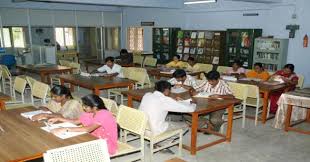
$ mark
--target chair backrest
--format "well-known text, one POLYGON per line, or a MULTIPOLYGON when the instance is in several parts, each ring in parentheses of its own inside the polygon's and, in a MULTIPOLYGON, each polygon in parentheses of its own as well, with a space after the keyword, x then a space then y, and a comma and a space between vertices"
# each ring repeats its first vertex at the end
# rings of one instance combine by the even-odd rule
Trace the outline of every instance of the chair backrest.
POLYGON ((103 101, 107 109, 115 116, 117 116, 118 112, 118 107, 117 103, 113 100, 101 97, 100 97, 103 101))
POLYGON ((50 88, 49 85, 46 84, 42 82, 38 81, 36 81, 35 83, 34 81, 32 92, 32 96, 42 99, 45 99, 48 93, 50 88))
POLYGON ((130 74, 131 75, 130 71, 131 73, 130 67, 122 67, 122 71, 124 78, 129 78, 130 74))
POLYGON ((240 99, 244 101, 247 99, 248 95, 248 85, 239 83, 232 82, 228 82, 228 84, 232 92, 235 97, 236 98, 240 99))
POLYGON ((117 117, 117 122, 121 128, 142 136, 144 135, 145 130, 147 123, 147 119, 146 115, 142 111, 132 108, 122 105, 120 105, 119 110, 117 117))
POLYGON ((24 78, 20 77, 17 76, 14 81, 13 89, 18 92, 22 94, 24 93, 27 83, 27 82, 24 78))
POLYGON ((106 140, 102 139, 97 139, 99 140, 95 140, 87 142, 77 144, 59 148, 49 150, 43 155, 44 159, 44 162, 110 162, 110 157, 108 151, 107 143, 106 140))
POLYGON ((218 72, 221 73, 226 73, 226 72, 229 67, 227 66, 218 66, 217 69, 218 72))
POLYGON ((298 85, 297 83, 296 87, 303 88, 304 80, 304 76, 300 74, 296 75, 298 76, 298 85))
POLYGON ((251 85, 249 84, 247 85, 248 89, 248 95, 247 96, 251 98, 254 98, 259 99, 260 98, 259 87, 256 85, 251 85))
POLYGON ((29 76, 26 76, 26 80, 32 91, 33 87, 34 82, 38 81, 37 80, 29 76))
POLYGON ((5 65, 0 65, 2 70, 2 76, 4 79, 8 79, 11 78, 11 74, 7 66, 5 65))
POLYGON ((213 69, 213 65, 211 64, 207 64, 197 63, 197 64, 199 71, 203 71, 207 73, 208 72, 212 70, 213 69))
POLYGON ((129 79, 137 81, 136 85, 138 85, 143 88, 145 84, 146 85, 150 85, 151 83, 150 84, 150 79, 146 69, 142 68, 134 67, 129 67, 129 72, 130 74, 128 78, 129 79))
POLYGON ((73 68, 73 74, 79 74, 81 71, 81 65, 79 63, 71 62, 70 61, 69 67, 73 68))
POLYGON ((146 57, 144 61, 144 66, 147 66, 156 67, 157 61, 157 59, 152 57, 146 57))
POLYGON ((143 64, 143 56, 139 55, 133 55, 133 62, 134 64, 138 64, 142 66, 143 64))

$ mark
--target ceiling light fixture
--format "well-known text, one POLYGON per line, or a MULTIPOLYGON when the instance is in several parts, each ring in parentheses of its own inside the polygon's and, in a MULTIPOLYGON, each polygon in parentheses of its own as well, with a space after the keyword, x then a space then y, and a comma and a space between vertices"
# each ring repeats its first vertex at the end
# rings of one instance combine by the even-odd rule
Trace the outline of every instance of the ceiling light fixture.
POLYGON ((195 4, 208 3, 214 3, 218 1, 216 0, 203 0, 201 1, 188 1, 183 3, 186 4, 195 4))

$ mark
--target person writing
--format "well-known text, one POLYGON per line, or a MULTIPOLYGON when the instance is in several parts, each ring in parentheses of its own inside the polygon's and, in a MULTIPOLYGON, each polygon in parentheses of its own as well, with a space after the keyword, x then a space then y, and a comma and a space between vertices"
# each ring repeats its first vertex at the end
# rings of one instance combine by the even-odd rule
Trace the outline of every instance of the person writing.
POLYGON ((196 64, 195 59, 193 57, 189 57, 187 61, 188 63, 186 69, 187 71, 194 72, 198 72, 199 70, 198 64, 196 64))
POLYGON ((99 72, 101 73, 106 72, 108 77, 109 76, 114 77, 114 76, 122 78, 124 77, 122 71, 122 67, 119 65, 115 63, 114 62, 114 58, 112 57, 107 57, 105 60, 105 65, 97 69, 95 72, 99 72))
POLYGON ((83 111, 81 104, 76 100, 74 100, 69 89, 67 87, 60 85, 55 85, 51 90, 51 99, 47 105, 41 106, 39 108, 53 112, 51 113, 53 114, 44 113, 32 116, 32 120, 39 120, 51 118, 56 117, 63 117, 72 119, 77 118, 80 116, 83 111))
POLYGON ((197 80, 193 77, 189 75, 186 74, 185 70, 181 69, 176 69, 176 70, 173 74, 173 78, 167 81, 170 83, 175 87, 181 87, 188 90, 193 89, 198 89, 202 87, 206 82, 204 81, 200 83, 197 83, 197 80))
POLYGON ((267 81, 269 78, 269 74, 268 72, 264 70, 262 63, 255 63, 254 65, 254 69, 247 72, 246 75, 247 78, 254 78, 259 79, 263 81, 267 81))
POLYGON ((52 118, 48 120, 48 123, 52 124, 56 122, 69 122, 77 125, 81 125, 81 127, 58 128, 51 130, 52 133, 57 134, 65 132, 88 132, 92 135, 98 138, 107 139, 108 150, 110 155, 116 154, 117 146, 117 139, 118 135, 117 128, 117 124, 115 119, 112 113, 108 111, 100 97, 91 93, 90 95, 85 96, 81 99, 83 104, 83 108, 85 112, 78 118, 72 119, 61 117, 52 118))
POLYGON ((166 67, 171 68, 186 68, 186 64, 180 60, 180 56, 178 55, 174 55, 173 58, 173 60, 167 64, 166 63, 166 67))
POLYGON ((225 75, 234 75, 241 76, 245 76, 246 71, 242 66, 242 64, 240 60, 235 60, 232 65, 232 67, 230 67, 226 70, 225 75))

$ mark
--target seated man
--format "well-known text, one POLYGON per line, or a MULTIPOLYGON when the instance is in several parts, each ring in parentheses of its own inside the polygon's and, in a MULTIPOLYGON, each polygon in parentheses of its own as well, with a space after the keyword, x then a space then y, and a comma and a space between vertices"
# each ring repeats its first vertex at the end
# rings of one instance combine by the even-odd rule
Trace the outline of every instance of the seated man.
POLYGON ((254 70, 251 70, 246 73, 246 77, 248 78, 252 78, 261 79, 263 81, 267 81, 269 78, 269 74, 268 72, 264 70, 262 63, 255 63, 254 66, 254 70))
POLYGON ((119 65, 114 63, 114 58, 112 57, 107 57, 105 60, 105 65, 97 69, 97 71, 102 73, 105 72, 109 75, 107 76, 115 76, 120 77, 122 78, 123 76, 122 71, 122 67, 119 65))
POLYGON ((186 72, 182 69, 177 69, 173 74, 173 78, 168 81, 169 82, 176 87, 180 87, 184 88, 188 90, 193 89, 199 89, 207 83, 204 81, 198 84, 195 78, 191 76, 186 74, 186 72))
POLYGON ((146 133, 148 135, 153 135, 155 136, 169 130, 174 130, 182 128, 186 128, 188 127, 186 123, 184 122, 170 122, 166 121, 166 118, 169 111, 172 112, 191 112, 195 111, 196 105, 194 104, 188 103, 182 103, 177 101, 169 96, 171 88, 171 84, 169 82, 165 81, 158 81, 155 85, 155 91, 151 93, 146 93, 143 97, 140 105, 138 109, 144 112, 145 112, 148 117, 148 121, 150 126, 150 130, 147 130, 146 133))
MULTIPOLYGON (((208 97, 213 98, 217 99, 220 98, 226 99, 229 98, 234 98, 234 95, 233 97, 232 92, 226 82, 220 79, 220 73, 216 71, 211 71, 206 74, 207 81, 208 81, 203 87, 198 90, 197 89, 196 95, 198 91, 199 92, 205 92, 213 94, 208 97)), ((225 110, 219 110, 208 114, 210 115, 208 125, 208 127, 214 130, 215 131, 219 131, 221 126, 224 122, 223 118, 222 120, 223 113, 224 115, 225 110)), ((195 96, 195 92, 193 92, 194 94, 195 96)))
POLYGON ((122 65, 129 65, 133 63, 133 54, 128 52, 126 49, 121 49, 120 52, 120 56, 116 57, 116 59, 120 59, 120 62, 118 62, 122 65))
POLYGON ((185 64, 184 62, 180 60, 180 56, 178 55, 174 55, 173 58, 173 60, 167 64, 166 63, 166 67, 171 68, 186 68, 187 64, 186 66, 186 62, 185 64))
POLYGON ((193 57, 189 57, 187 61, 188 63, 186 69, 187 71, 194 72, 198 72, 199 70, 198 64, 196 64, 195 59, 193 57))

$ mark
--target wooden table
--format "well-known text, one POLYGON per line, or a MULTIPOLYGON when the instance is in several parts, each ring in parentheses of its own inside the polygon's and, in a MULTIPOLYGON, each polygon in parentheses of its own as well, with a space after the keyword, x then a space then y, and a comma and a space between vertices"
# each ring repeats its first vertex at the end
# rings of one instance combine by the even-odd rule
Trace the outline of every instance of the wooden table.
MULTIPOLYGON (((197 105, 195 112, 189 113, 192 117, 191 134, 191 142, 190 146, 184 145, 183 143, 183 148, 191 152, 192 155, 196 155, 196 152, 203 149, 217 144, 225 141, 230 142, 231 140, 232 131, 233 115, 233 109, 235 104, 237 104, 241 103, 241 100, 235 99, 227 99, 223 100, 215 99, 199 98, 195 98, 197 105), (213 131, 209 129, 205 129, 201 128, 198 127, 198 120, 199 116, 208 114, 223 109, 227 109, 228 111, 227 128, 226 134, 222 134, 218 132, 213 131), (198 130, 202 132, 207 132, 215 135, 221 137, 221 138, 215 141, 199 146, 197 146, 197 136, 198 130)), ((148 92, 152 92, 154 90, 150 88, 147 89, 133 90, 122 92, 128 96, 128 106, 131 107, 133 106, 133 101, 131 100, 136 100, 141 101, 144 94, 148 92)), ((179 95, 184 96, 184 93, 179 95)), ((173 94, 176 95, 178 94, 173 94)))
POLYGON ((50 74, 59 74, 68 73, 72 73, 73 69, 70 67, 63 66, 52 64, 45 64, 43 65, 17 65, 16 67, 22 71, 39 74, 41 78, 41 81, 46 83, 50 83, 50 74))
MULTIPOLYGON (((160 77, 169 78, 173 78, 173 73, 164 72, 160 72, 162 71, 158 68, 146 67, 144 68, 147 70, 148 74, 157 77, 155 78, 159 80, 160 79, 162 78, 160 77)), ((199 79, 201 73, 203 73, 203 71, 198 71, 200 72, 187 72, 187 75, 196 76, 198 76, 199 79)))
POLYGON ((261 120, 263 124, 265 124, 267 120, 267 114, 269 98, 270 94, 277 92, 281 92, 282 91, 284 92, 293 87, 292 86, 292 85, 285 84, 271 85, 262 83, 264 82, 248 81, 243 80, 239 80, 236 82, 246 84, 257 85, 259 88, 259 90, 263 97, 263 107, 261 117, 259 120, 261 120))
POLYGON ((1 92, 0 93, 0 110, 5 110, 5 101, 10 101, 11 100, 11 96, 5 94, 1 92))
POLYGON ((72 92, 74 91, 74 87, 73 85, 79 86, 84 88, 92 90, 94 94, 99 95, 100 95, 100 90, 104 89, 119 88, 123 87, 127 87, 130 89, 132 89, 135 82, 135 81, 127 79, 115 77, 90 77, 82 76, 78 74, 72 74, 68 75, 60 75, 59 77, 62 85, 64 85, 64 83, 70 83, 70 88, 72 92))
MULTIPOLYGON (((99 66, 97 67, 105 65, 105 62, 102 60, 85 60, 83 61, 86 68, 86 71, 89 72, 89 66, 92 65, 99 66)), ((130 67, 134 66, 134 64, 119 64, 123 67, 130 67)))
POLYGON ((28 107, 26 108, 15 109, 4 111, 0 111, 0 124, 3 128, 5 132, 0 132, 0 162, 15 161, 20 161, 34 159, 42 157, 43 153, 51 149, 57 148, 80 143, 97 139, 90 134, 86 134, 66 139, 61 139, 39 128, 45 125, 41 122, 35 122, 25 118, 20 115, 19 113, 36 110, 32 107, 28 107))

